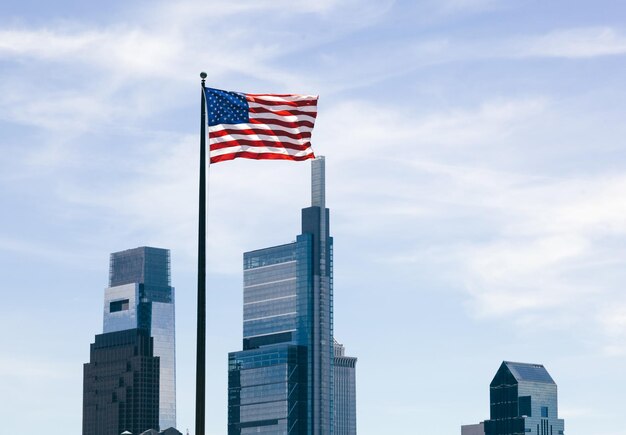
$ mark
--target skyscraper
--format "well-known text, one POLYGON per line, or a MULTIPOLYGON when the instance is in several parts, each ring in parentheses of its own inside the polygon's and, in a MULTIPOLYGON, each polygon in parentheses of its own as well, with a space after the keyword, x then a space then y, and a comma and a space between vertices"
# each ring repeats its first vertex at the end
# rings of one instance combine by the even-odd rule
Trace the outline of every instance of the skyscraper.
POLYGON ((109 287, 105 290, 103 320, 103 333, 119 331, 134 328, 146 329, 154 341, 154 355, 160 358, 159 385, 159 427, 163 429, 176 426, 176 388, 175 365, 175 320, 174 289, 171 285, 170 270, 170 250, 150 247, 140 247, 110 254, 109 287))
POLYGON ((96 335, 95 342, 91 345, 90 362, 84 365, 83 420, 83 435, 118 435, 126 430, 136 434, 158 426, 159 380, 159 359, 153 355, 153 340, 145 329, 129 329, 122 331, 96 335))
MULTIPOLYGON (((124 358, 134 356, 141 350, 141 357, 152 358, 157 362, 155 393, 151 397, 157 397, 157 404, 142 396, 140 391, 129 389, 132 400, 139 400, 145 406, 156 406, 156 421, 147 426, 141 426, 141 430, 176 427, 175 349, 174 290, 170 281, 170 250, 147 247, 140 247, 110 254, 109 287, 105 289, 103 317, 103 334, 96 337, 96 341, 92 346, 90 363, 85 366, 84 391, 84 421, 90 421, 92 413, 100 423, 115 426, 120 417, 111 405, 106 412, 99 404, 92 409, 90 396, 102 393, 103 389, 110 390, 112 386, 99 384, 105 371, 110 378, 118 377, 121 384, 124 372, 131 370, 137 378, 152 379, 151 365, 139 366, 124 362, 124 358), (149 344, 144 343, 144 335, 149 339, 149 344), (127 337, 123 341, 118 337, 127 337), (139 345, 137 340, 143 340, 139 345)), ((121 407, 125 406, 130 399, 121 397, 119 391, 114 394, 121 407)), ((153 390, 143 384, 142 389, 153 390)), ((84 432, 91 434, 102 432, 84 432)), ((131 431, 137 433, 138 429, 131 431)))
POLYGON ((333 368, 332 239, 329 235, 329 211, 325 206, 325 159, 321 157, 312 161, 312 205, 302 210, 302 233, 291 243, 244 253, 244 290, 243 351, 229 353, 229 388, 228 435, 265 434, 330 435, 334 431, 333 388, 333 368))
POLYGON ((357 358, 346 356, 344 346, 335 340, 334 343, 334 435, 356 435, 356 366, 357 358))
POLYGON ((484 421, 485 435, 524 435, 528 434, 543 435, 564 435, 564 420, 558 418, 557 386, 543 365, 511 362, 505 361, 501 365, 490 385, 490 420, 484 421))

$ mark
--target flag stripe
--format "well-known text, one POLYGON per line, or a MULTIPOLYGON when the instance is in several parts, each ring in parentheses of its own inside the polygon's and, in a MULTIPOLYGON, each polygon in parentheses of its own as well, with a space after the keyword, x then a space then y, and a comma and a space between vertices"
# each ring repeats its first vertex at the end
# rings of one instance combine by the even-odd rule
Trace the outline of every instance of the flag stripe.
POLYGON ((279 149, 272 150, 272 149, 259 150, 243 147, 233 147, 235 148, 224 150, 219 150, 222 152, 211 154, 211 163, 221 162, 227 160, 231 160, 240 157, 259 160, 262 159, 290 160, 303 160, 315 158, 313 151, 299 151, 291 153, 286 153, 279 149))
POLYGON ((279 160, 302 161, 315 158, 313 153, 307 155, 301 156, 296 156, 286 155, 271 153, 251 153, 242 151, 218 156, 212 156, 210 160, 211 164, 219 162, 224 161, 232 160, 236 158, 243 158, 259 160, 279 160))
POLYGON ((223 128, 211 130, 211 137, 219 137, 234 134, 266 135, 270 135, 277 138, 280 137, 286 137, 292 139, 311 139, 311 132, 292 133, 284 130, 265 128, 243 128, 249 126, 249 124, 242 124, 240 125, 233 125, 228 128, 223 128), (232 128, 234 127, 240 127, 238 128, 232 128))
POLYGON ((257 147, 246 145, 237 145, 226 148, 223 148, 215 151, 212 155, 218 156, 230 153, 231 152, 245 152, 257 154, 270 153, 274 153, 283 155, 302 156, 313 153, 311 149, 301 150, 294 150, 277 147, 257 147))
POLYGON ((291 102, 308 102, 312 101, 316 103, 317 99, 317 96, 306 95, 286 94, 283 95, 279 94, 245 94, 247 100, 252 101, 268 101, 291 102))
POLYGON ((269 148, 282 148, 299 151, 303 151, 310 148, 310 142, 298 143, 276 142, 272 141, 248 139, 244 139, 229 137, 223 137, 219 138, 211 139, 210 144, 210 148, 211 152, 221 149, 228 148, 239 145, 243 145, 251 147, 260 148, 264 147, 269 148))
POLYGON ((270 107, 277 106, 285 106, 302 108, 309 107, 316 107, 316 104, 314 100, 298 101, 275 101, 258 98, 251 99, 247 97, 248 104, 251 106, 256 104, 270 107))
POLYGON ((269 109, 262 107, 250 107, 249 111, 251 115, 252 114, 271 114, 288 118, 296 116, 299 119, 308 120, 312 122, 315 120, 317 112, 307 112, 293 109, 291 110, 275 110, 275 108, 269 109))
POLYGON ((232 124, 221 124, 209 127, 209 132, 211 133, 223 130, 243 130, 247 129, 256 130, 267 130, 267 131, 296 134, 304 133, 311 134, 312 128, 303 126, 291 128, 276 124, 262 123, 260 121, 250 120, 250 123, 232 124))
POLYGON ((283 111, 287 111, 291 112, 294 111, 299 111, 306 114, 313 115, 317 114, 317 107, 309 105, 301 106, 295 106, 280 103, 278 104, 272 104, 270 105, 265 103, 261 104, 250 102, 249 105, 250 108, 264 108, 264 109, 276 112, 283 111))
POLYGON ((303 129, 308 128, 308 132, 312 130, 314 126, 314 122, 304 121, 304 120, 296 122, 286 121, 277 117, 265 117, 269 115, 258 115, 250 118, 249 122, 252 123, 280 126, 295 129, 303 129))
POLYGON ((250 108, 249 110, 250 118, 257 119, 271 119, 284 121, 289 122, 309 122, 312 127, 315 120, 315 116, 303 115, 292 115, 288 112, 283 112, 283 114, 273 112, 268 110, 260 109, 256 109, 250 108))

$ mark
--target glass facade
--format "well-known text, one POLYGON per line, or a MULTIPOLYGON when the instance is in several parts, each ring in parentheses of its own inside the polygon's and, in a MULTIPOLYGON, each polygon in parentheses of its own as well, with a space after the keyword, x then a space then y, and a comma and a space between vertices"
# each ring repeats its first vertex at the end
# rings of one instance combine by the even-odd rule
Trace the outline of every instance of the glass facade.
POLYGON ((109 286, 105 291, 103 314, 103 329, 105 333, 125 330, 133 328, 146 329, 154 340, 154 355, 160 358, 159 386, 160 390, 159 415, 159 426, 163 429, 176 426, 176 378, 175 355, 175 292, 170 280, 170 250, 150 247, 140 247, 111 254, 109 273, 109 286))
POLYGON ((329 211, 325 208, 324 187, 324 158, 312 160, 312 206, 302 210, 302 232, 293 243, 247 252, 243 258, 244 275, 243 351, 229 354, 229 406, 228 425, 229 435, 256 433, 314 435, 333 434, 333 386, 334 370, 332 296, 332 239, 329 235, 329 211))
POLYGON ((155 357, 153 351, 153 340, 145 329, 130 329, 122 331, 96 335, 95 342, 91 345, 90 362, 84 365, 83 408, 83 435, 118 435, 124 431, 139 433, 158 426, 159 380, 159 358, 155 357))
POLYGON ((564 420, 558 418, 557 386, 543 365, 510 362, 504 361, 490 385, 490 406, 491 418, 485 422, 485 435, 520 435, 525 434, 548 435, 564 435, 564 420))
POLYGON ((256 349, 251 349, 229 354, 229 382, 228 434, 256 434, 260 433, 280 435, 285 434, 307 434, 307 347, 286 344, 275 344, 256 349))

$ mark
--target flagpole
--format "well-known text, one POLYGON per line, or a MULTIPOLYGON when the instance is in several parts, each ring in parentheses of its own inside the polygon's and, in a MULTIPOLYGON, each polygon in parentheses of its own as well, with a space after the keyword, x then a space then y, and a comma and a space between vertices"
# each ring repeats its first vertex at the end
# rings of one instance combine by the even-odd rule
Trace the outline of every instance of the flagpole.
POLYGON ((205 81, 207 74, 203 71, 200 75, 202 91, 201 102, 200 157, 199 192, 198 254, 197 313, 197 338, 196 373, 196 410, 195 435, 205 435, 205 391, 206 351, 206 123, 205 81))

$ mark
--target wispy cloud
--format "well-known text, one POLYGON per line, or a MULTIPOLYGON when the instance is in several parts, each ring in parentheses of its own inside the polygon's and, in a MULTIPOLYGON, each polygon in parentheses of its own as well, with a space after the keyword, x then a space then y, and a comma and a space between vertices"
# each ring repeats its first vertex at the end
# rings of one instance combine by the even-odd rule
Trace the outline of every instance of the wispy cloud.
POLYGON ((490 10, 503 4, 497 0, 445 0, 437 2, 437 3, 441 11, 445 13, 474 12, 490 10))
POLYGON ((4 378, 3 384, 9 380, 13 382, 18 381, 23 383, 34 384, 44 381, 73 378, 75 377, 72 373, 74 367, 66 363, 61 363, 49 360, 42 362, 35 361, 30 357, 13 357, 5 356, 0 359, 0 379, 4 378))
POLYGON ((608 27, 593 27, 589 28, 560 29, 544 35, 527 38, 519 42, 519 50, 512 52, 520 56, 554 57, 573 58, 588 58, 601 56, 620 55, 626 54, 626 35, 616 29, 608 27))

